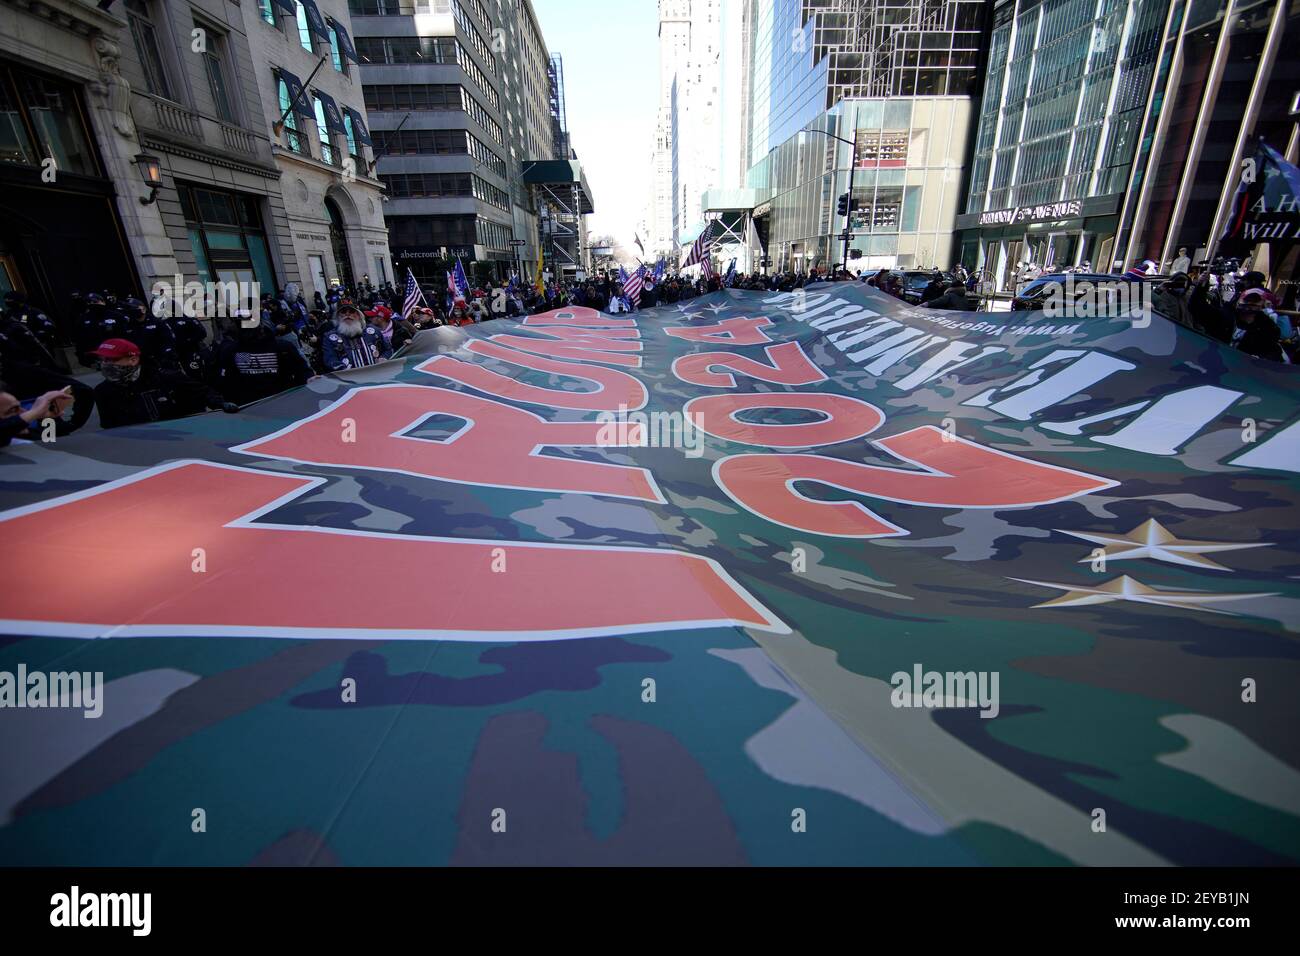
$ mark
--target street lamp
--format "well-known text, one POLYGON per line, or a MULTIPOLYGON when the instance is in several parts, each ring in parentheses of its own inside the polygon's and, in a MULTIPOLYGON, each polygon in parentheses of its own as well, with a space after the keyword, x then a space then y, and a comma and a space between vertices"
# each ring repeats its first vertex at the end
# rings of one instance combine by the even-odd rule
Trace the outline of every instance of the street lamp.
MULTIPOLYGON (((854 174, 856 166, 856 153, 850 153, 850 171, 848 185, 848 201, 845 203, 842 266, 844 270, 848 270, 848 255, 851 229, 850 225, 853 200, 853 192, 854 174)), ((856 150, 856 142, 819 129, 802 128, 799 132, 818 133, 851 146, 856 150)))
POLYGON ((162 178, 160 161, 157 157, 146 154, 139 154, 133 158, 144 182, 150 189, 149 197, 140 197, 141 204, 148 205, 156 201, 158 191, 162 185, 162 178))

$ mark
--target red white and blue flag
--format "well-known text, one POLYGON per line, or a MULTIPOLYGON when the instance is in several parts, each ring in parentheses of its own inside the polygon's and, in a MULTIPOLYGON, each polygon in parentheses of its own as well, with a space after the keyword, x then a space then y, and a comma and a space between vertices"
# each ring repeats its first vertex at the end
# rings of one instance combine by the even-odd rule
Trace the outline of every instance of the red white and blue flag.
POLYGON ((712 223, 709 223, 694 242, 683 264, 683 268, 688 267, 696 263, 707 261, 709 251, 712 245, 711 230, 712 223))
POLYGON ((646 268, 643 263, 631 276, 624 279, 624 295, 633 308, 638 308, 646 274, 646 268))
POLYGON ((404 300, 402 310, 402 319, 409 319, 411 315, 418 306, 427 306, 424 296, 412 272, 408 266, 408 274, 404 289, 404 300))

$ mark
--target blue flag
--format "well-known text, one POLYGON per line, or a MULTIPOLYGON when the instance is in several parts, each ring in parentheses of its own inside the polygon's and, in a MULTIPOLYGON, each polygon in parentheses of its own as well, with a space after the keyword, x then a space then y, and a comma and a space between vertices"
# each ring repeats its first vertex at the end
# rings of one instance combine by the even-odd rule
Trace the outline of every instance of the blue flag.
POLYGON ((456 262, 454 273, 454 280, 457 291, 463 296, 467 296, 469 292, 470 286, 468 279, 459 256, 458 255, 456 262))

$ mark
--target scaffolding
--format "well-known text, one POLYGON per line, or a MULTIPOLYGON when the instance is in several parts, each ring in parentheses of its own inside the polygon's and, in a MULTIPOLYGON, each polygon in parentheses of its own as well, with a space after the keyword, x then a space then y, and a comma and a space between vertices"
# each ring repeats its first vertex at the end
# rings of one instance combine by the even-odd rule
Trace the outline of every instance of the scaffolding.
POLYGON ((590 191, 579 163, 574 160, 530 160, 523 163, 522 181, 529 188, 531 204, 538 214, 541 249, 552 276, 571 282, 579 272, 590 272, 590 254, 587 247, 584 217, 594 211, 590 191))

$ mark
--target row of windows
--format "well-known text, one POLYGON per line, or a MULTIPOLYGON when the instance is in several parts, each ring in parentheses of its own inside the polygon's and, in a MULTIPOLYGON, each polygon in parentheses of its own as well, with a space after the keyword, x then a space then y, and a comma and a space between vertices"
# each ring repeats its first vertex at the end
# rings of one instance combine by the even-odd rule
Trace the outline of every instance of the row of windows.
POLYGON ((451 0, 348 0, 349 12, 354 16, 383 16, 448 15, 451 11, 451 0))
MULTIPOLYGON (((164 28, 155 22, 154 0, 125 0, 125 8, 132 40, 144 77, 145 88, 151 94, 168 100, 179 101, 180 86, 175 83, 172 76, 174 65, 164 51, 171 48, 164 28)), ((231 125, 241 122, 236 95, 238 84, 230 79, 235 73, 225 34, 203 21, 194 20, 194 29, 203 31, 205 47, 201 54, 213 108, 218 119, 231 125)), ((318 39, 312 34, 304 5, 296 3, 296 23, 298 40, 303 48, 314 53, 318 39)), ((347 75, 347 62, 341 51, 339 36, 340 26, 330 27, 329 48, 335 70, 347 75)), ((259 14, 264 21, 279 28, 279 10, 273 6, 275 0, 257 0, 259 14)))
POLYGON ((477 217, 470 215, 454 216, 402 216, 385 218, 389 231, 390 247, 397 249, 404 247, 416 247, 472 245, 479 241, 476 225, 477 217))
POLYGON ((376 154, 395 155, 466 154, 504 178, 507 174, 505 160, 493 152, 480 140, 467 130, 451 129, 410 130, 406 129, 385 134, 376 145, 376 154))
POLYGON ((490 249, 506 250, 509 246, 509 240, 512 236, 512 230, 507 226, 485 219, 476 219, 478 243, 490 249))
MULTIPOLYGON (((291 99, 287 83, 276 75, 277 94, 281 112, 285 114, 284 123, 285 142, 290 151, 309 157, 313 155, 308 140, 300 125, 300 117, 295 110, 290 109, 291 99)), ((322 161, 335 166, 343 166, 343 156, 335 149, 334 138, 327 124, 324 102, 319 95, 311 98, 322 161)), ((345 131, 344 137, 348 154, 353 157, 354 171, 361 171, 364 167, 351 115, 343 111, 342 118, 345 131)))
POLYGON ((367 63, 403 64, 418 63, 458 65, 477 85, 494 109, 500 109, 498 92, 463 46, 454 36, 428 37, 357 38, 357 53, 367 63))
POLYGON ((370 111, 462 111, 466 113, 485 129, 498 144, 503 144, 502 128, 473 97, 463 87, 453 84, 405 84, 401 85, 373 85, 364 87, 365 106, 370 111))
POLYGON ((386 174, 379 177, 387 185, 391 198, 411 198, 472 197, 505 210, 509 208, 508 194, 479 177, 468 173, 414 173, 410 174, 386 174))
POLYGON ((457 24, 469 39, 471 44, 485 63, 489 64, 489 68, 495 72, 494 58, 491 50, 471 20, 465 13, 461 4, 456 0, 452 0, 452 11, 457 24))

